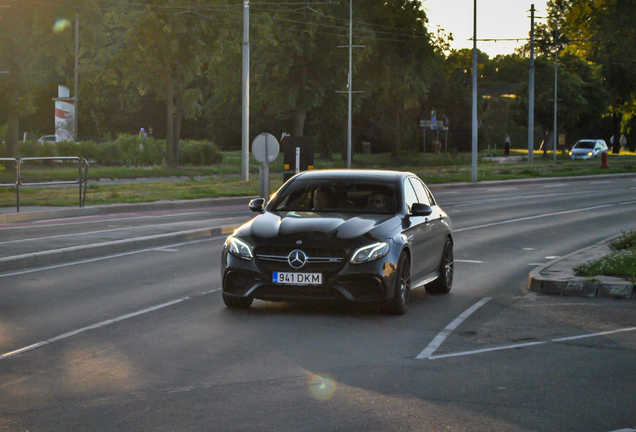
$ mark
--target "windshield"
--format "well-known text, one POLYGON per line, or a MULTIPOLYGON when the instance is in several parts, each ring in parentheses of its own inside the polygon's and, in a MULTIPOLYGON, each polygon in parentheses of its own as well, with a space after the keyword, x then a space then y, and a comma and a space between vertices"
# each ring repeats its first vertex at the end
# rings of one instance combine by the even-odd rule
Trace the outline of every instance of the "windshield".
POLYGON ((575 146, 575 148, 588 149, 593 149, 595 145, 595 142, 593 141, 579 141, 575 146))
POLYGON ((397 213, 397 192, 394 185, 375 181, 350 179, 330 179, 309 180, 301 179, 294 181, 278 194, 274 198, 268 207, 268 211, 287 211, 338 212, 367 213, 392 214, 397 213))

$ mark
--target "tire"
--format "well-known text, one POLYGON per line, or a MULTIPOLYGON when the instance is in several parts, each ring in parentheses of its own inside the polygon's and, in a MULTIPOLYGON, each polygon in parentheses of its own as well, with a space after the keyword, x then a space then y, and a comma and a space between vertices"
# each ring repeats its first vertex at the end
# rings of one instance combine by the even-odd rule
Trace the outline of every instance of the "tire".
POLYGON ((399 258, 393 298, 387 306, 387 312, 391 314, 402 315, 408 310, 410 298, 410 286, 411 282, 410 277, 410 261, 408 255, 402 254, 399 258))
POLYGON ((439 271, 439 277, 434 281, 425 287, 426 291, 430 294, 445 294, 451 291, 454 273, 453 243, 451 239, 447 238, 443 251, 439 271))
POLYGON ((229 296, 224 293, 222 295, 225 305, 230 308, 241 309, 246 309, 250 307, 253 301, 252 297, 237 297, 229 296))

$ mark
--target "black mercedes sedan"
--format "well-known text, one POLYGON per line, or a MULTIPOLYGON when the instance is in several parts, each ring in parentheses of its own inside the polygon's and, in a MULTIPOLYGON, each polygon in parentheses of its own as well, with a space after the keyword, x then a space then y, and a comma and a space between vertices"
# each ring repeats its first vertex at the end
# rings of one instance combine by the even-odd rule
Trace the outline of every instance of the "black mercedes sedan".
POLYGON ((225 242, 222 254, 222 294, 225 305, 232 308, 249 308, 254 299, 273 301, 340 301, 382 303, 391 314, 403 314, 408 310, 411 289, 423 287, 431 294, 441 294, 450 292, 454 273, 453 242, 450 217, 439 207, 428 187, 414 174, 406 172, 371 170, 319 170, 302 172, 288 180, 267 203, 261 198, 252 200, 249 205, 251 210, 260 214, 237 229, 225 242))

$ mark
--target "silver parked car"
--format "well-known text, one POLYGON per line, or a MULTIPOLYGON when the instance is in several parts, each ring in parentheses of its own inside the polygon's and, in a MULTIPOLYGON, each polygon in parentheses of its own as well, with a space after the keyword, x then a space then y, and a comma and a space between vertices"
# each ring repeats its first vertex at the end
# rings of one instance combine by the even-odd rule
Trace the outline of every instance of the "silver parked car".
POLYGON ((604 140, 596 139, 585 139, 583 140, 579 140, 572 148, 569 154, 572 159, 588 159, 592 157, 597 157, 602 153, 608 151, 608 146, 604 140))

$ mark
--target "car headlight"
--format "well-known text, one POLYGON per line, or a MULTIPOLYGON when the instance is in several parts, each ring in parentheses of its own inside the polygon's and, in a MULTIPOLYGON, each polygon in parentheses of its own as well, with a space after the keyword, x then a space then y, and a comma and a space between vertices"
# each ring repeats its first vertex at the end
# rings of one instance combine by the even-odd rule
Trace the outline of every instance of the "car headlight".
POLYGON ((357 249, 354 253, 350 261, 353 264, 359 264, 369 262, 380 258, 385 256, 389 251, 389 244, 386 242, 379 242, 357 249))
POLYGON ((571 150, 569 153, 570 157, 573 153, 571 150))
POLYGON ((231 235, 226 241, 226 246, 228 249, 229 253, 239 258, 247 260, 253 260, 252 246, 247 243, 231 235))
POLYGON ((587 156, 592 156, 593 154, 593 152, 589 152, 588 151, 587 156))

